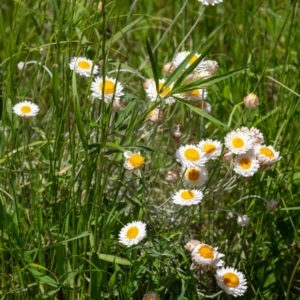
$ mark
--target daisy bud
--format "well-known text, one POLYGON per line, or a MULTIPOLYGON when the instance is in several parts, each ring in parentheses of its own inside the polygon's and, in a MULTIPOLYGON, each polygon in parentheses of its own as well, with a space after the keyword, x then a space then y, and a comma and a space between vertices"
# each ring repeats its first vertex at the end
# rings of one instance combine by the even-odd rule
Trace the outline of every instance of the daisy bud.
POLYGON ((100 2, 98 4, 98 11, 101 11, 103 6, 103 4, 104 3, 100 2))
POLYGON ((257 96, 255 94, 251 93, 249 94, 245 97, 244 97, 243 101, 246 108, 252 109, 256 108, 259 104, 259 100, 257 96))
POLYGON ((233 153, 231 151, 227 150, 224 155, 223 158, 223 162, 226 163, 231 163, 231 162, 233 158, 233 153))
POLYGON ((174 72, 176 68, 172 63, 173 62, 170 62, 166 63, 163 67, 162 71, 165 76, 169 76, 174 72))
POLYGON ((165 180, 168 182, 172 182, 172 183, 177 181, 178 177, 176 173, 172 171, 168 171, 167 176, 166 174, 165 180))
POLYGON ((242 227, 244 227, 248 226, 250 222, 250 218, 246 215, 239 215, 237 219, 237 224, 242 227))
POLYGON ((155 292, 151 291, 149 292, 144 295, 142 300, 160 300, 160 296, 155 292))
POLYGON ((197 240, 190 240, 184 247, 186 250, 191 251, 195 248, 194 247, 200 244, 201 244, 201 242, 197 240))
POLYGON ((278 202, 277 202, 273 200, 269 201, 266 205, 266 209, 270 212, 272 212, 276 210, 278 206, 278 202))
POLYGON ((179 129, 181 129, 181 125, 176 125, 173 130, 172 133, 172 138, 176 140, 179 140, 181 138, 182 134, 181 130, 179 129))

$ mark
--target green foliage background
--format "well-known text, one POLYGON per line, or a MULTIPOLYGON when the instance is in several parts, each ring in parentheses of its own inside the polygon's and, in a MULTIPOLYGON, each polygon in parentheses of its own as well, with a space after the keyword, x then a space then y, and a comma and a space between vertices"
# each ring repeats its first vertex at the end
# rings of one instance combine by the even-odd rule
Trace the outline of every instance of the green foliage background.
MULTIPOLYGON (((161 299, 202 299, 197 290, 209 295, 219 291, 212 273, 192 272, 190 256, 183 246, 192 237, 219 248, 220 252, 226 254, 225 261, 245 274, 248 282, 248 292, 240 299, 299 299, 299 188, 300 180, 299 157, 299 111, 300 11, 298 1, 226 0, 221 4, 205 7, 195 0, 183 1, 102 1, 102 11, 94 0, 58 0, 2 1, 0 13, 0 76, 1 92, 0 153, 0 299, 141 299, 146 292, 152 290, 160 294, 161 299), (158 104, 149 104, 143 89, 143 78, 153 77, 155 67, 161 79, 163 65, 172 60, 175 51, 205 49, 211 42, 215 42, 206 57, 219 63, 218 75, 224 75, 224 79, 209 86, 208 100, 212 106, 212 117, 234 129, 241 126, 256 127, 263 132, 267 145, 274 145, 283 157, 272 170, 255 174, 252 179, 237 178, 232 189, 226 190, 222 179, 229 169, 220 159, 209 167, 210 178, 205 188, 205 200, 195 209, 175 208, 169 198, 181 183, 171 184, 164 180, 168 170, 179 172, 174 153, 180 145, 206 138, 222 140, 229 129, 192 110, 186 104, 179 102, 165 110, 166 121, 153 125, 145 120, 145 115, 158 104), (73 56, 85 56, 100 64, 103 73, 114 71, 125 88, 125 109, 118 113, 102 101, 90 101, 91 79, 78 77, 70 71, 68 64, 73 56), (147 223, 147 238, 137 247, 127 248, 118 243, 118 233, 125 223, 139 219, 147 223), (147 163, 140 176, 128 176, 124 168, 123 150, 140 150, 146 157, 147 163), (24 120, 12 114, 12 106, 25 99, 33 100, 41 109, 36 119, 24 120), (247 228, 236 227, 236 218, 229 219, 222 210, 232 210, 250 216, 251 223, 247 228), (253 110, 245 109, 241 100, 252 91, 260 97, 260 106, 253 110), (264 202, 250 195, 256 195, 279 202, 279 209, 272 213, 266 211, 264 202), (182 124, 183 137, 179 142, 170 138, 174 124, 182 124), (39 61, 39 64, 29 64, 21 71, 17 68, 18 62, 39 61), (155 60, 151 64, 147 51, 147 38, 155 60), (247 68, 235 75, 227 76, 229 71, 247 68), (42 66, 47 66, 53 74, 52 79, 42 66)), ((223 292, 217 299, 230 299, 223 292)))

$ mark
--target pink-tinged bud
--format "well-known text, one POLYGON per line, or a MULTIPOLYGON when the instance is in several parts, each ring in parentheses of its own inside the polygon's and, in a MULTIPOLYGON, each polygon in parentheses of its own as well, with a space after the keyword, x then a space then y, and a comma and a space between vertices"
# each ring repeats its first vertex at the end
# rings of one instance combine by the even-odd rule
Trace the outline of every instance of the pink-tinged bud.
POLYGON ((259 104, 259 98, 253 93, 248 94, 246 97, 244 97, 243 101, 246 108, 252 109, 256 108, 259 104))

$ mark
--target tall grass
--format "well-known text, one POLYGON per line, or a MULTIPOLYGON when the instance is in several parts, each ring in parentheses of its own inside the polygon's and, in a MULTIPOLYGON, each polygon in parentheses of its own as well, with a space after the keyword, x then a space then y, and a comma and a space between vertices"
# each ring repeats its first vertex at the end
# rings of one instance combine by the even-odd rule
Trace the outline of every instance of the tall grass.
MULTIPOLYGON (((2 1, 0 15, 1 116, 0 145, 0 258, 1 278, 0 299, 142 299, 147 292, 156 291, 162 299, 202 299, 202 294, 213 295, 220 290, 215 281, 213 271, 191 270, 191 256, 184 246, 191 238, 218 247, 226 263, 244 273, 248 283, 247 293, 240 299, 299 299, 299 187, 300 181, 299 156, 299 70, 300 14, 298 1, 266 1, 234 0, 207 7, 196 1, 102 1, 102 10, 94 0, 44 1, 23 1, 2 1), (224 164, 221 158, 209 164, 209 179, 202 189, 205 195, 202 203, 194 207, 179 207, 172 203, 171 196, 182 187, 179 165, 175 158, 175 152, 181 145, 194 143, 206 138, 212 138, 224 142, 225 134, 241 126, 256 127, 263 133, 267 145, 273 145, 283 157, 270 171, 257 173, 249 179, 233 174, 230 166, 224 164), (164 120, 156 123, 145 120, 148 113, 163 102, 149 102, 142 86, 146 78, 163 78, 162 68, 178 51, 198 49, 202 53, 208 52, 205 58, 218 61, 219 68, 214 77, 202 82, 208 89, 208 100, 213 108, 210 116, 183 100, 163 108, 164 120), (101 73, 118 79, 124 86, 123 109, 119 110, 99 99, 92 99, 90 89, 93 79, 79 76, 70 70, 69 63, 74 56, 86 56, 101 68, 101 73), (127 247, 118 242, 118 233, 123 226, 136 219, 147 223, 147 237, 136 246, 127 247), (26 98, 39 105, 40 111, 35 118, 22 118, 12 113, 12 106, 26 98), (140 152, 146 159, 145 167, 131 174, 123 167, 125 151, 140 152), (246 109, 241 101, 251 91, 260 97, 260 105, 252 110, 246 109), (236 214, 232 218, 228 211, 250 216, 250 225, 243 228, 236 225, 236 214), (278 202, 278 210, 269 213, 260 197, 278 202), (165 181, 168 170, 180 177, 175 183, 165 181), (182 134, 180 140, 172 139, 172 133, 179 123, 182 134), (25 62, 36 61, 18 70, 19 61, 25 62), (232 181, 232 189, 225 189, 227 181, 232 181)), ((182 71, 169 80, 180 83, 182 71)), ((216 299, 230 299, 229 295, 222 293, 216 299)))

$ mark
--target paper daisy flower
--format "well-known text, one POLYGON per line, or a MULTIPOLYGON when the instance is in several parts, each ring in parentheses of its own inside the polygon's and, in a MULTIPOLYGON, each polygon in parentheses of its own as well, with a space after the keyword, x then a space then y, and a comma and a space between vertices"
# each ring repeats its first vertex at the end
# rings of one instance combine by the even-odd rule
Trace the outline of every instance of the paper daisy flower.
POLYGON ((221 267, 224 265, 224 261, 220 259, 226 255, 223 254, 218 252, 217 249, 219 249, 206 244, 200 243, 194 247, 191 253, 191 257, 194 264, 195 265, 204 268, 210 267, 214 268, 221 267))
POLYGON ((69 62, 70 69, 74 71, 78 74, 82 76, 88 77, 98 74, 99 70, 99 67, 95 65, 93 65, 93 63, 91 60, 84 57, 73 57, 70 63, 69 62))
POLYGON ((206 99, 208 93, 207 90, 203 89, 197 89, 187 92, 185 92, 180 94, 180 97, 187 100, 188 101, 201 101, 206 99))
MULTIPOLYGON (((210 60, 207 60, 203 61, 201 69, 199 70, 200 74, 202 72, 207 72, 209 75, 210 76, 217 71, 218 67, 218 65, 217 61, 210 60), (202 70, 203 66, 205 68, 204 71, 202 70)), ((197 69, 196 67, 196 71, 198 71, 197 69)))
POLYGON ((173 202, 173 203, 178 204, 184 206, 188 206, 195 205, 201 202, 201 201, 203 197, 203 193, 199 190, 191 190, 188 189, 184 190, 180 190, 177 192, 172 196, 173 202))
POLYGON ((201 101, 196 103, 196 107, 197 107, 205 112, 209 114, 211 114, 212 110, 212 108, 210 104, 208 102, 204 101, 201 101))
POLYGON ((159 120, 163 120, 164 116, 162 110, 160 108, 156 108, 150 112, 147 116, 146 119, 150 121, 155 123, 156 122, 161 121, 159 120))
POLYGON ((237 132, 241 132, 246 134, 249 135, 253 142, 253 145, 259 145, 264 143, 264 139, 263 135, 260 131, 259 129, 253 127, 250 129, 247 127, 244 126, 238 129, 237 128, 237 132))
POLYGON ((160 296, 155 292, 153 291, 151 291, 149 292, 144 295, 142 300, 160 300, 160 296))
POLYGON ((281 159, 281 158, 279 154, 274 148, 275 147, 262 145, 257 145, 255 148, 255 152, 258 158, 259 163, 262 164, 272 164, 276 162, 281 159))
POLYGON ((243 154, 250 150, 253 146, 253 142, 250 136, 247 134, 240 131, 230 131, 225 137, 225 144, 226 146, 232 153, 237 154, 243 154))
MULTIPOLYGON (((186 59, 191 52, 189 51, 182 51, 175 55, 175 56, 172 61, 172 65, 176 68, 186 59)), ((192 58, 188 61, 186 66, 185 69, 186 69, 192 65, 200 56, 200 54, 196 53, 195 53, 192 58)), ((204 59, 195 67, 195 70, 197 70, 197 72, 206 70, 205 69, 204 59)))
POLYGON ((200 2, 204 5, 208 5, 206 6, 210 5, 214 6, 214 5, 222 2, 222 0, 197 0, 200 2))
POLYGON ((228 294, 232 295, 235 297, 241 296, 246 292, 247 288, 247 282, 245 278, 244 274, 243 274, 235 269, 230 267, 222 267, 216 271, 215 277, 217 282, 218 286, 222 289, 228 294))
POLYGON ((250 218, 246 215, 239 215, 237 219, 237 224, 242 227, 244 227, 248 226, 250 222, 250 218))
POLYGON ((208 160, 207 156, 205 154, 199 147, 192 145, 185 145, 187 146, 182 146, 178 149, 177 150, 175 155, 178 162, 179 162, 184 166, 195 166, 202 167, 208 160))
POLYGON ((159 82, 158 91, 154 80, 150 80, 150 78, 147 82, 147 84, 144 83, 144 87, 147 95, 150 99, 153 103, 153 101, 157 101, 159 98, 160 97, 164 99, 166 104, 171 104, 175 102, 175 100, 173 97, 169 96, 168 96, 171 92, 172 91, 173 83, 166 88, 164 88, 164 85, 166 81, 165 79, 160 79, 159 82))
POLYGON ((140 155, 140 152, 134 153, 130 151, 125 151, 124 154, 123 154, 126 159, 125 164, 124 162, 124 167, 128 170, 132 170, 137 169, 141 167, 145 164, 145 159, 144 157, 140 155))
POLYGON ((109 103, 114 99, 121 99, 119 98, 125 94, 122 92, 123 88, 122 84, 116 81, 116 79, 109 77, 105 77, 105 79, 102 78, 104 77, 96 77, 91 86, 92 93, 91 96, 100 99, 104 99, 105 103, 109 103))
POLYGON ((18 103, 12 107, 13 112, 19 116, 24 117, 33 117, 37 115, 39 111, 39 107, 35 104, 27 100, 24 101, 19 103, 18 103))
POLYGON ((146 235, 146 224, 140 221, 136 221, 129 223, 121 229, 120 233, 119 234, 119 242, 129 247, 130 246, 138 244, 146 235))
POLYGON ((204 185, 207 180, 208 176, 207 169, 204 167, 198 168, 200 167, 189 167, 185 168, 182 168, 183 182, 184 186, 187 188, 196 188, 201 186, 204 185))
POLYGON ((234 165, 234 170, 236 173, 241 175, 245 177, 249 177, 254 175, 258 170, 260 166, 259 163, 254 154, 253 151, 252 151, 247 152, 247 153, 239 155, 235 158, 234 165))
POLYGON ((198 146, 206 155, 208 159, 215 159, 220 156, 222 149, 222 145, 219 141, 215 140, 207 139, 199 142, 198 146))

